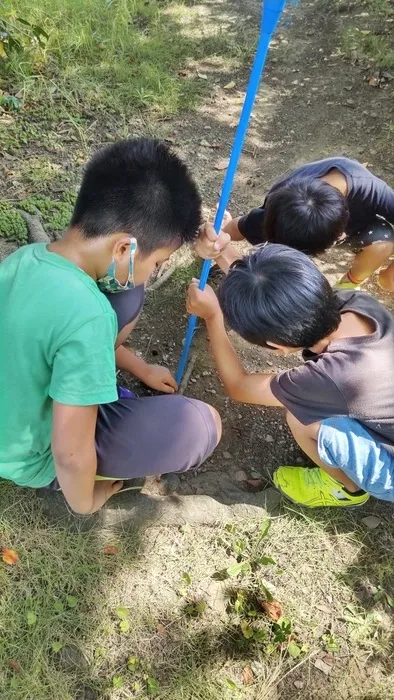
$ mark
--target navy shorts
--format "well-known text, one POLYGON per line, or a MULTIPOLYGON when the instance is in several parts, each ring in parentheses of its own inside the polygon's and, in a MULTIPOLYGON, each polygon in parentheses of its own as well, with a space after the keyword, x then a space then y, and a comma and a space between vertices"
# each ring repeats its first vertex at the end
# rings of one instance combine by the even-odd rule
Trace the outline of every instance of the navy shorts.
MULTIPOLYGON (((97 473, 100 477, 118 479, 130 479, 173 472, 184 472, 190 469, 199 467, 213 452, 217 444, 217 428, 212 414, 207 404, 196 399, 188 398, 181 395, 159 395, 161 396, 121 398, 115 402, 99 406, 95 440, 98 460, 97 473)), ((106 295, 117 315, 119 331, 135 319, 142 310, 145 295, 143 286, 128 291, 106 295)), ((52 489, 59 488, 56 478, 48 487, 52 489)))
POLYGON ((344 242, 348 243, 354 249, 359 250, 378 243, 385 242, 390 242, 394 243, 394 227, 382 217, 376 217, 375 220, 356 233, 348 236, 344 242))

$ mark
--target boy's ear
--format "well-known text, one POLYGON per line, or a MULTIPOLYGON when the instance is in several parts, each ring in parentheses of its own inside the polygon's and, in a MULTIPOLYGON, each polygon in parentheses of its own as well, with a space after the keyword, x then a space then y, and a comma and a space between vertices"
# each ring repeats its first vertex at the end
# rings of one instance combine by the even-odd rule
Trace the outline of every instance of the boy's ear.
POLYGON ((291 348, 268 341, 266 341, 266 345, 271 349, 279 354, 287 355, 293 353, 298 349, 294 348, 291 348))
POLYGON ((266 341, 266 345, 269 346, 270 349, 275 350, 282 350, 284 349, 283 346, 279 345, 275 343, 269 342, 271 341, 266 341))
POLYGON ((122 235, 117 238, 114 244, 113 249, 113 258, 115 261, 119 261, 123 260, 125 256, 129 257, 130 251, 130 246, 133 241, 136 244, 135 238, 131 239, 129 235, 122 235))

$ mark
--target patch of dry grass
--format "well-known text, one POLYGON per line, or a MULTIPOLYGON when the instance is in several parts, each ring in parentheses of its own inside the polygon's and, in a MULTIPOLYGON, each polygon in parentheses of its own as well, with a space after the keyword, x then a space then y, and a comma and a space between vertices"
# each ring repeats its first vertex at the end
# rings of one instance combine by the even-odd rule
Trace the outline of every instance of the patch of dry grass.
POLYGON ((262 521, 239 522, 213 527, 152 528, 143 533, 70 533, 47 523, 33 494, 2 483, 0 491, 2 545, 16 549, 21 560, 14 568, 1 563, 0 683, 4 700, 29 699, 145 698, 155 696, 161 700, 272 700, 279 697, 322 700, 332 691, 340 698, 389 698, 391 690, 392 616, 388 598, 376 596, 380 590, 392 596, 393 572, 392 554, 394 538, 390 523, 384 521, 376 533, 369 533, 350 513, 306 514, 291 508, 272 521, 269 536, 259 541, 262 521), (263 613, 261 603, 270 594, 284 606, 282 618, 291 624, 291 633, 278 644, 274 623, 263 613), (313 665, 321 656, 333 663, 329 679, 313 665), (103 546, 109 544, 120 550, 114 555, 104 555, 103 546), (276 563, 256 563, 260 557, 273 558, 276 563), (249 563, 241 572, 235 565, 249 563), (122 632, 121 621, 128 622, 122 632))

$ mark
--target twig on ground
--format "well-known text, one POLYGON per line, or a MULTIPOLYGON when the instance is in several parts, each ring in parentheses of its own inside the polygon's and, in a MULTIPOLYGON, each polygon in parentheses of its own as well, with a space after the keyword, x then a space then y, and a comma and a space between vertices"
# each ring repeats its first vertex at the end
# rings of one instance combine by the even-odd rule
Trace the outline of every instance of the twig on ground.
POLYGON ((182 380, 180 384, 179 391, 180 394, 183 394, 186 388, 194 368, 195 363, 197 359, 197 352, 193 352, 191 356, 187 367, 182 380))
POLYGON ((175 270, 177 266, 175 262, 166 270, 167 271, 160 276, 153 284, 147 287, 147 291, 149 292, 153 292, 157 290, 159 288, 171 277, 175 270))

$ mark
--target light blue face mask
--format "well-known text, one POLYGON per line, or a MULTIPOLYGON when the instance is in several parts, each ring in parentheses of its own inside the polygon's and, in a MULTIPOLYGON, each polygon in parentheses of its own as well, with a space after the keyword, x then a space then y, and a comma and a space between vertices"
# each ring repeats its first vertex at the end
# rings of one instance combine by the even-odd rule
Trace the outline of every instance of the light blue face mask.
POLYGON ((111 293, 117 293, 135 288, 134 277, 134 259, 137 248, 137 242, 135 238, 130 238, 129 276, 126 282, 123 286, 116 277, 116 264, 113 258, 109 268, 105 276, 97 280, 97 284, 102 292, 111 293))

